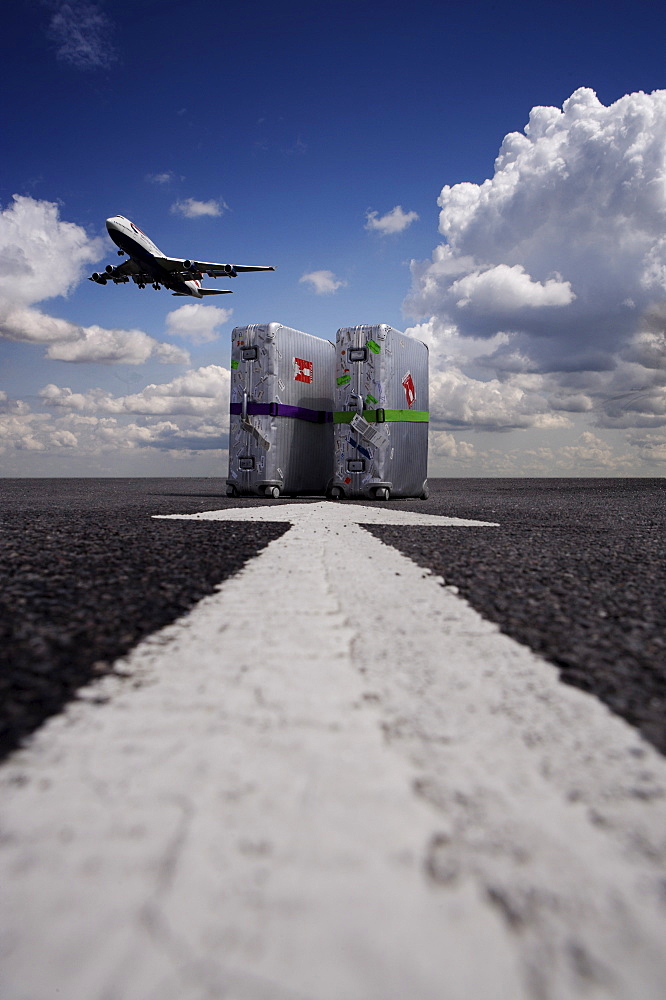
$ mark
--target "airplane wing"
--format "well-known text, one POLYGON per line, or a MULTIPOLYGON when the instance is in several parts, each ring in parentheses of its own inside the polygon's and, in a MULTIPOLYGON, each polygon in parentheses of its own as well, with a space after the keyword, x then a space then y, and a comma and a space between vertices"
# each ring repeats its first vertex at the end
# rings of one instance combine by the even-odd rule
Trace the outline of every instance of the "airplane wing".
POLYGON ((115 267, 114 273, 121 276, 130 276, 142 273, 142 269, 133 259, 129 259, 115 267))
POLYGON ((186 275, 190 270, 196 270, 210 277, 217 277, 224 276, 231 277, 238 273, 266 271, 275 271, 275 266, 260 266, 229 264, 195 261, 187 261, 179 259, 165 257, 157 259, 161 267, 172 272, 179 272, 186 275), (187 262, 190 268, 184 267, 187 262))
MULTIPOLYGON (((200 262, 196 262, 196 266, 203 272, 207 273, 209 276, 222 275, 228 273, 228 265, 200 262)), ((275 270, 275 266, 260 266, 242 265, 232 264, 231 269, 239 273, 248 272, 271 271, 275 270)))
MULTIPOLYGON (((128 281, 130 277, 137 281, 147 284, 154 281, 153 276, 147 272, 133 259, 129 259, 114 267, 113 273, 109 273, 105 271, 100 273, 98 282, 105 283, 109 281, 116 283, 124 283, 128 281)), ((89 279, 96 282, 96 278, 92 277, 89 279)))

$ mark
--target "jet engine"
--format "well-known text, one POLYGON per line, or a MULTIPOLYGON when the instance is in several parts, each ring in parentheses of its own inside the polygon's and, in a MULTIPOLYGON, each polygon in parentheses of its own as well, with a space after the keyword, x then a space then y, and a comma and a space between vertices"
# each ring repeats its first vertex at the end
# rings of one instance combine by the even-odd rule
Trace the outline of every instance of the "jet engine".
POLYGON ((98 272, 94 272, 91 277, 92 280, 98 283, 102 284, 106 284, 107 279, 105 275, 102 275, 98 272))

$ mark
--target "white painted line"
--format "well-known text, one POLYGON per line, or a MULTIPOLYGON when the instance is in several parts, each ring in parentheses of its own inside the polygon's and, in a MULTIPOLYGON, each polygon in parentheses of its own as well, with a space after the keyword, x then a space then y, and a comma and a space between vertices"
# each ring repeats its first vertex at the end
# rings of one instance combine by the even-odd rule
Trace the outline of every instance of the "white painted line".
POLYGON ((666 848, 666 762, 593 698, 559 683, 555 669, 500 633, 434 578, 354 523, 443 523, 443 519, 374 507, 315 503, 213 511, 193 518, 291 520, 294 526, 184 618, 144 642, 120 665, 129 678, 104 678, 2 770, 4 816, 0 852, 0 883, 4 886, 2 995, 17 1000, 200 1000, 219 997, 228 1000, 584 1000, 662 1000, 666 983, 665 920, 662 877, 666 848))

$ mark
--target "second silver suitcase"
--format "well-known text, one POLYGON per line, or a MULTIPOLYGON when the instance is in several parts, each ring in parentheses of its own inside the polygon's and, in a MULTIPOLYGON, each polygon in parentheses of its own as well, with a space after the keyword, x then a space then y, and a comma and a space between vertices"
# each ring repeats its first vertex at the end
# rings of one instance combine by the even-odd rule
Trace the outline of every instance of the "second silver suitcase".
POLYGON ((331 420, 335 374, 335 349, 329 341, 274 323, 234 328, 232 333, 228 495, 246 495, 278 497, 282 493, 324 495, 332 474, 332 449, 333 427, 331 420))
POLYGON ((386 325, 346 327, 338 331, 336 341, 337 358, 334 451, 335 468, 328 492, 333 497, 364 497, 387 500, 390 496, 427 498, 428 400, 428 349, 426 345, 386 325))

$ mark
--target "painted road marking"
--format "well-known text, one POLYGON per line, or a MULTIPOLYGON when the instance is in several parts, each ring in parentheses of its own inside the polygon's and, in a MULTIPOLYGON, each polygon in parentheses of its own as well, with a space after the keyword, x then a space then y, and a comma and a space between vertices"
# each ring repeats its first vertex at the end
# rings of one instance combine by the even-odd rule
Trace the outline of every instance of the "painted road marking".
POLYGON ((118 666, 128 677, 108 677, 83 692, 83 700, 49 723, 2 771, 4 810, 0 881, 5 886, 3 995, 49 1000, 57 989, 70 1000, 194 1000, 217 996, 250 1000, 483 1000, 662 999, 666 973, 662 879, 666 848, 666 762, 593 698, 559 683, 555 669, 504 635, 425 571, 355 523, 447 523, 442 519, 385 508, 315 502, 193 514, 195 519, 290 520, 294 526, 184 618, 146 640, 118 666))

